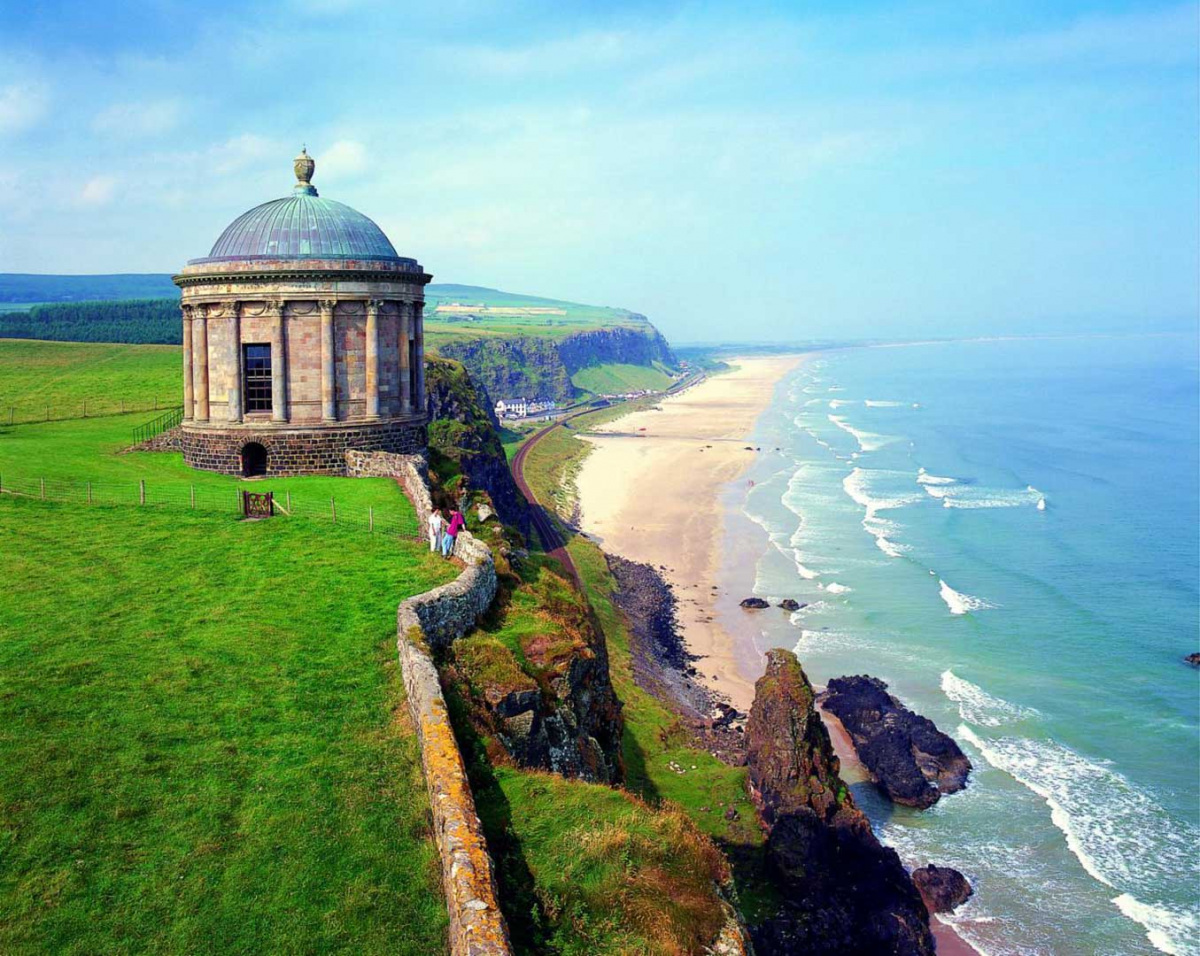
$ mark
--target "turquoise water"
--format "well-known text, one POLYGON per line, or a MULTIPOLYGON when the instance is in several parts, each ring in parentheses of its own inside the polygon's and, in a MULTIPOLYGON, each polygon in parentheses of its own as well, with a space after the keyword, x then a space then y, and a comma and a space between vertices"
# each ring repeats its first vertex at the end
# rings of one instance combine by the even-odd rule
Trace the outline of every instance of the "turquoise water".
POLYGON ((931 861, 957 867, 969 875, 978 893, 951 921, 985 954, 1200 953, 1200 675, 1180 660, 1198 644, 1200 497, 1197 340, 1183 334, 965 342, 822 352, 785 379, 758 427, 759 461, 731 495, 762 544, 753 582, 756 594, 811 602, 793 616, 762 615, 761 646, 793 646, 815 682, 854 672, 881 676, 896 695, 956 737, 976 767, 968 789, 923 812, 891 807, 867 785, 855 789, 882 836, 912 866, 931 861))

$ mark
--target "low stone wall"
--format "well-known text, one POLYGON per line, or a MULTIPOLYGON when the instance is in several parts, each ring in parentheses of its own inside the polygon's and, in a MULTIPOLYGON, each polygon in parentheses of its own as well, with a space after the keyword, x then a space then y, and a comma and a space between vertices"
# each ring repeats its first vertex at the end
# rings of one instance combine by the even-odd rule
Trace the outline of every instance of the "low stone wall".
POLYGON ((176 426, 142 442, 138 443, 123 450, 122 454, 133 452, 164 452, 181 450, 181 427, 176 426))
POLYGON ((420 739, 423 767, 441 860, 449 923, 451 956, 507 956, 512 952, 483 831, 472 796, 463 759, 457 746, 429 645, 442 646, 471 629, 495 596, 497 583, 491 550, 464 531, 459 535, 456 553, 468 565, 455 581, 401 602, 398 611, 398 652, 410 710, 420 739))
MULTIPOLYGON (((458 537, 454 554, 467 566, 454 581, 403 601, 397 611, 398 653, 410 711, 420 740, 423 768, 442 867, 443 886, 448 910, 451 956, 511 956, 512 951, 483 830, 477 814, 464 763, 455 739, 430 647, 442 647, 473 628, 496 595, 497 580, 491 549, 464 530, 458 537)), ((413 504, 423 529, 432 509, 425 461, 422 456, 348 450, 345 454, 345 473, 360 477, 390 477, 399 481, 413 504)))
POLYGON ((419 525, 423 533, 433 508, 428 486, 428 466, 424 456, 417 454, 401 454, 384 451, 368 451, 351 448, 344 453, 345 474, 352 477, 381 477, 392 478, 400 482, 416 511, 419 525))

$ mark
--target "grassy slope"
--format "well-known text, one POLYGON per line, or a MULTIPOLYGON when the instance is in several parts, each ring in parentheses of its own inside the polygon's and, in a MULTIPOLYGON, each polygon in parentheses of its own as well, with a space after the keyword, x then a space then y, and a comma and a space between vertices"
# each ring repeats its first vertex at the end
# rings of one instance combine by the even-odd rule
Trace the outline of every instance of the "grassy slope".
POLYGON ((121 399, 149 408, 156 398, 164 407, 181 404, 181 349, 176 346, 149 346, 48 342, 29 340, 0 339, 0 421, 7 422, 9 406, 16 406, 19 420, 24 410, 42 415, 47 405, 52 406, 56 418, 60 412, 81 413, 85 400, 93 413, 101 409, 115 412, 121 399))
POLYGON ((417 547, 331 528, 318 535, 305 522, 246 522, 130 509, 95 511, 4 497, 0 504, 0 771, 0 950, 7 952, 195 952, 330 951, 429 953, 441 949, 445 922, 414 736, 404 728, 393 641, 396 602, 447 578, 450 569, 417 547))
POLYGON ((589 623, 586 608, 568 582, 549 571, 552 562, 535 557, 523 561, 520 580, 501 568, 504 585, 499 603, 476 633, 455 643, 450 700, 458 734, 468 760, 476 800, 497 870, 503 902, 517 952, 616 956, 628 953, 696 953, 715 936, 724 917, 713 886, 728 879, 728 866, 715 847, 683 813, 647 802, 624 790, 512 767, 490 730, 469 723, 463 701, 468 694, 495 699, 512 690, 532 689, 554 678, 531 663, 525 648, 538 646, 538 661, 566 660, 583 647, 577 640, 589 623), (559 645, 547 656, 544 640, 555 634, 559 645))
POLYGON ((642 390, 664 390, 670 387, 672 383, 671 377, 656 367, 615 363, 588 367, 576 372, 571 378, 572 383, 579 389, 596 394, 622 394, 628 392, 642 390))

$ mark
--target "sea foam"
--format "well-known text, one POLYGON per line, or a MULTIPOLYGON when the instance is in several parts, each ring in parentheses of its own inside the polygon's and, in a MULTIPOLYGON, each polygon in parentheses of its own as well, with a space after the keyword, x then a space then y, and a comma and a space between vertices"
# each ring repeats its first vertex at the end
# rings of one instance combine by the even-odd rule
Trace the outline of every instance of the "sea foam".
POLYGON ((941 688, 948 698, 957 704, 962 719, 978 725, 995 727, 1036 716, 1040 713, 1035 709, 1015 704, 989 694, 978 686, 955 675, 948 669, 941 674, 941 688))
POLYGON ((874 479, 891 477, 900 473, 864 469, 856 466, 842 481, 843 489, 850 498, 866 510, 862 523, 865 530, 873 537, 878 548, 888 557, 895 558, 903 556, 909 548, 890 539, 889 535, 895 533, 899 526, 887 519, 879 517, 879 512, 901 508, 919 501, 919 495, 901 494, 884 497, 873 495, 871 485, 874 479))
POLYGON ((1054 825, 1063 833, 1068 847, 1092 879, 1122 892, 1113 901, 1122 914, 1143 926, 1151 943, 1163 953, 1194 955, 1200 952, 1195 931, 1200 924, 1195 912, 1161 902, 1145 903, 1162 887, 1175 885, 1187 874, 1196 879, 1195 846, 1200 834, 1196 827, 1178 824, 1148 795, 1105 762, 1093 761, 1054 741, 1017 737, 983 739, 965 724, 958 727, 958 734, 972 745, 990 765, 1008 774, 1046 802, 1054 825))
POLYGON ((997 606, 982 599, 956 591, 943 580, 939 578, 939 594, 948 607, 952 615, 964 615, 970 612, 975 611, 995 608, 997 606))
POLYGON ((843 416, 828 415, 828 420, 844 431, 853 436, 857 442, 861 451, 865 452, 874 451, 888 444, 897 440, 896 438, 863 431, 849 424, 843 416))

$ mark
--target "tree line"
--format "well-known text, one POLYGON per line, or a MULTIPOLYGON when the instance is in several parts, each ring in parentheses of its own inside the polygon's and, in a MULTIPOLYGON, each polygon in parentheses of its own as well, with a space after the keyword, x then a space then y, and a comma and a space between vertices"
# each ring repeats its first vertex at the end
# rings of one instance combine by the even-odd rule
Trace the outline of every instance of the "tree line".
POLYGON ((68 341, 143 344, 181 344, 182 328, 179 298, 59 303, 34 306, 26 312, 0 313, 0 337, 68 341))

